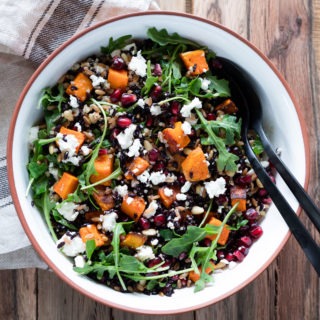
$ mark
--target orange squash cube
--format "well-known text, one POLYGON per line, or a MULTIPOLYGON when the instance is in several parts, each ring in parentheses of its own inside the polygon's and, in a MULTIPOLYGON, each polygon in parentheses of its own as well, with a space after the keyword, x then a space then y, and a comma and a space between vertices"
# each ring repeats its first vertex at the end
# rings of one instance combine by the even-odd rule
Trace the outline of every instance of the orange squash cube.
POLYGON ((127 87, 128 83, 128 72, 125 70, 118 70, 111 68, 109 68, 108 77, 108 82, 110 83, 110 87, 114 89, 124 89, 127 87))
POLYGON ((150 166, 149 162, 141 157, 136 157, 130 164, 128 168, 128 170, 124 175, 127 180, 133 180, 134 176, 137 176, 141 174, 150 166))
POLYGON ((102 186, 97 186, 96 185, 95 190, 92 195, 94 199, 97 204, 103 211, 107 211, 111 209, 115 206, 115 201, 114 201, 112 193, 106 193, 105 190, 106 188, 102 186))
POLYGON ((87 99, 87 95, 90 93, 93 88, 91 80, 83 73, 79 73, 68 87, 67 86, 66 92, 67 94, 76 96, 79 100, 83 102, 87 99))
POLYGON ((145 209, 146 205, 146 204, 143 198, 137 196, 133 197, 129 197, 127 194, 123 199, 121 206, 121 211, 126 214, 135 221, 138 221, 145 209))
POLYGON ((85 140, 85 135, 81 132, 76 131, 76 130, 69 129, 65 127, 62 126, 60 129, 59 133, 63 134, 64 135, 73 135, 77 140, 79 144, 78 145, 75 149, 77 153, 84 142, 85 140))
POLYGON ((162 131, 163 138, 166 140, 168 147, 169 151, 173 153, 175 153, 187 146, 190 142, 190 138, 184 132, 182 128, 182 123, 179 121, 174 124, 174 128, 167 128, 162 131))
MULTIPOLYGON (((90 178, 90 183, 94 183, 98 182, 107 177, 113 172, 113 165, 114 161, 113 160, 113 155, 105 154, 101 155, 100 155, 95 159, 94 164, 94 168, 96 172, 96 173, 91 175, 90 178)), ((106 186, 110 186, 112 182, 111 180, 102 183, 100 184, 106 186)))
POLYGON ((54 184, 53 188, 54 192, 58 194, 63 200, 67 199, 68 195, 74 193, 77 188, 79 183, 78 178, 66 172, 64 172, 61 178, 54 184))
POLYGON ((107 243, 108 239, 106 236, 99 232, 95 224, 91 224, 84 227, 82 227, 79 229, 79 233, 81 238, 84 243, 89 240, 95 240, 95 243, 97 247, 99 247, 104 245, 107 243))
POLYGON ((205 53, 203 50, 193 50, 195 51, 190 51, 179 54, 186 68, 190 73, 192 75, 198 75, 203 73, 209 70, 209 67, 206 60, 205 53))
POLYGON ((139 233, 133 232, 129 232, 121 242, 121 246, 124 246, 135 249, 141 246, 146 242, 147 238, 148 237, 144 235, 139 233))
MULTIPOLYGON (((223 228, 219 238, 217 242, 221 245, 225 245, 228 239, 230 231, 225 225, 223 228)), ((208 223, 209 224, 219 227, 222 223, 220 220, 214 217, 212 217, 208 223)), ((218 234, 214 234, 210 235, 206 235, 208 236, 204 237, 212 240, 216 239, 217 235, 218 234)))

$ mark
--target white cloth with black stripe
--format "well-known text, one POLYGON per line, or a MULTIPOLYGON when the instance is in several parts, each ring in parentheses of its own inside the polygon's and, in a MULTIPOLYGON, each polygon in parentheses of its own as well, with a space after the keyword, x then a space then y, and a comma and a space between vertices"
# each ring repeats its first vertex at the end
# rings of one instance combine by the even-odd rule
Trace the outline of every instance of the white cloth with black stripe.
POLYGON ((98 22, 113 16, 132 12, 158 9, 157 3, 153 0, 137 0, 133 1, 119 0, 28 0, 15 1, 9 0, 0 0, 0 121, 0 248, 0 269, 8 269, 32 267, 47 268, 45 264, 37 255, 33 249, 20 223, 13 205, 8 184, 6 164, 6 145, 10 120, 15 104, 25 84, 35 69, 51 52, 75 33, 98 22))

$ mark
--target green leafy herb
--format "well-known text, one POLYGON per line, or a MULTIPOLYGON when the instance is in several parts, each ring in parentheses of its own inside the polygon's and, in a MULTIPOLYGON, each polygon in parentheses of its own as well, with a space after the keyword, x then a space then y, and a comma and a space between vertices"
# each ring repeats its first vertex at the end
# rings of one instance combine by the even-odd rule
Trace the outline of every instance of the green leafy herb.
POLYGON ((45 163, 39 163, 35 161, 30 161, 27 166, 29 173, 30 177, 36 179, 44 174, 48 169, 48 165, 45 163))
POLYGON ((60 83, 58 86, 51 88, 45 88, 41 97, 39 101, 39 107, 42 106, 46 111, 48 107, 52 105, 56 105, 57 107, 58 113, 61 113, 61 107, 62 103, 67 101, 67 99, 64 95, 65 90, 63 86, 64 85, 60 83), (56 93, 55 95, 55 91, 57 91, 56 93))
POLYGON ((151 67, 151 63, 149 59, 147 62, 147 78, 145 82, 145 84, 141 91, 143 96, 147 95, 155 84, 156 84, 159 79, 155 76, 152 76, 151 67))
POLYGON ((96 243, 94 239, 90 239, 92 240, 87 240, 86 243, 86 253, 88 260, 91 260, 92 255, 96 248, 96 243))
POLYGON ((56 222, 66 227, 71 230, 77 231, 78 229, 78 228, 69 222, 64 218, 63 217, 57 210, 53 209, 52 211, 52 215, 56 222))
POLYGON ((120 37, 119 38, 114 40, 112 36, 111 38, 110 36, 108 46, 104 47, 101 47, 101 52, 105 54, 111 54, 114 50, 119 49, 121 49, 129 42, 127 41, 133 37, 130 35, 125 35, 120 37))
POLYGON ((251 145, 253 152, 257 155, 259 155, 263 153, 264 152, 264 148, 261 141, 259 137, 257 136, 253 141, 253 143, 251 145))

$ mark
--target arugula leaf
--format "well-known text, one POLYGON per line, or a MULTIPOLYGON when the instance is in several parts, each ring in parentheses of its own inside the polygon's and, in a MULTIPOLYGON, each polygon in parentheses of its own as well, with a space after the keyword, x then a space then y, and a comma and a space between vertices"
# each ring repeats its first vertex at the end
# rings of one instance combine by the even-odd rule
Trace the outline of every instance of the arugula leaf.
POLYGON ((76 231, 78 230, 78 228, 74 226, 74 225, 70 223, 64 218, 63 217, 57 210, 53 209, 52 211, 52 215, 56 222, 67 227, 68 229, 76 231))
POLYGON ((110 36, 108 44, 106 47, 101 46, 101 52, 105 54, 111 54, 114 50, 119 49, 121 49, 127 44, 128 40, 132 38, 132 36, 130 35, 126 35, 119 37, 120 38, 114 40, 112 36, 111 38, 110 36))
POLYGON ((158 30, 154 27, 148 29, 147 34, 147 35, 151 40, 155 42, 161 46, 166 46, 170 44, 176 44, 174 45, 182 44, 191 46, 197 48, 201 47, 199 44, 191 40, 183 38, 178 34, 176 33, 169 34, 166 29, 164 29, 158 30))
POLYGON ((48 165, 45 163, 39 163, 35 161, 32 161, 28 163, 27 167, 31 178, 32 178, 36 179, 44 174, 48 169, 48 165))
POLYGON ((59 83, 58 85, 52 88, 48 87, 44 89, 41 97, 39 101, 38 107, 43 107, 43 109, 47 111, 48 106, 53 105, 57 105, 57 112, 54 113, 60 114, 61 112, 61 107, 62 103, 67 101, 67 99, 64 95, 65 90, 62 83, 59 83), (54 91, 58 91, 56 95, 54 91))
POLYGON ((86 253, 88 260, 91 260, 92 255, 96 248, 96 244, 94 239, 90 239, 92 240, 87 240, 86 243, 86 253))
POLYGON ((51 210, 55 207, 55 203, 51 202, 47 191, 43 194, 41 201, 41 205, 48 228, 51 234, 54 241, 56 242, 58 239, 55 232, 51 221, 50 214, 51 210))
POLYGON ((211 81, 210 82, 208 89, 215 92, 221 97, 228 97, 231 95, 229 87, 229 83, 227 80, 223 79, 219 79, 215 76, 207 76, 206 78, 211 81))
POLYGON ((234 154, 227 151, 226 146, 224 140, 216 135, 213 131, 209 123, 203 116, 201 112, 197 108, 195 110, 199 118, 203 129, 208 133, 208 138, 201 139, 201 144, 212 144, 216 147, 218 151, 217 166, 218 170, 221 171, 225 170, 231 172, 236 172, 237 168, 236 161, 240 158, 234 154))
POLYGON ((155 76, 152 76, 151 67, 151 63, 149 59, 147 62, 147 76, 144 87, 142 88, 141 92, 143 96, 147 95, 155 84, 156 84, 159 79, 155 76))
POLYGON ((253 152, 257 155, 259 155, 264 152, 264 148, 262 143, 259 137, 257 136, 253 141, 253 143, 251 145, 253 152))

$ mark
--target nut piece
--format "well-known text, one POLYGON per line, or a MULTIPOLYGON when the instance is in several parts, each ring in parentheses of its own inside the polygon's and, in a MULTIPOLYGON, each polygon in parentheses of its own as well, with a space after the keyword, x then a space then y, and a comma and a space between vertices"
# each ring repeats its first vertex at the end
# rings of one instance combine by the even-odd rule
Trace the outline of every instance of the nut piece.
POLYGON ((194 215, 198 215, 204 213, 204 208, 197 206, 193 206, 191 210, 191 213, 194 215))

